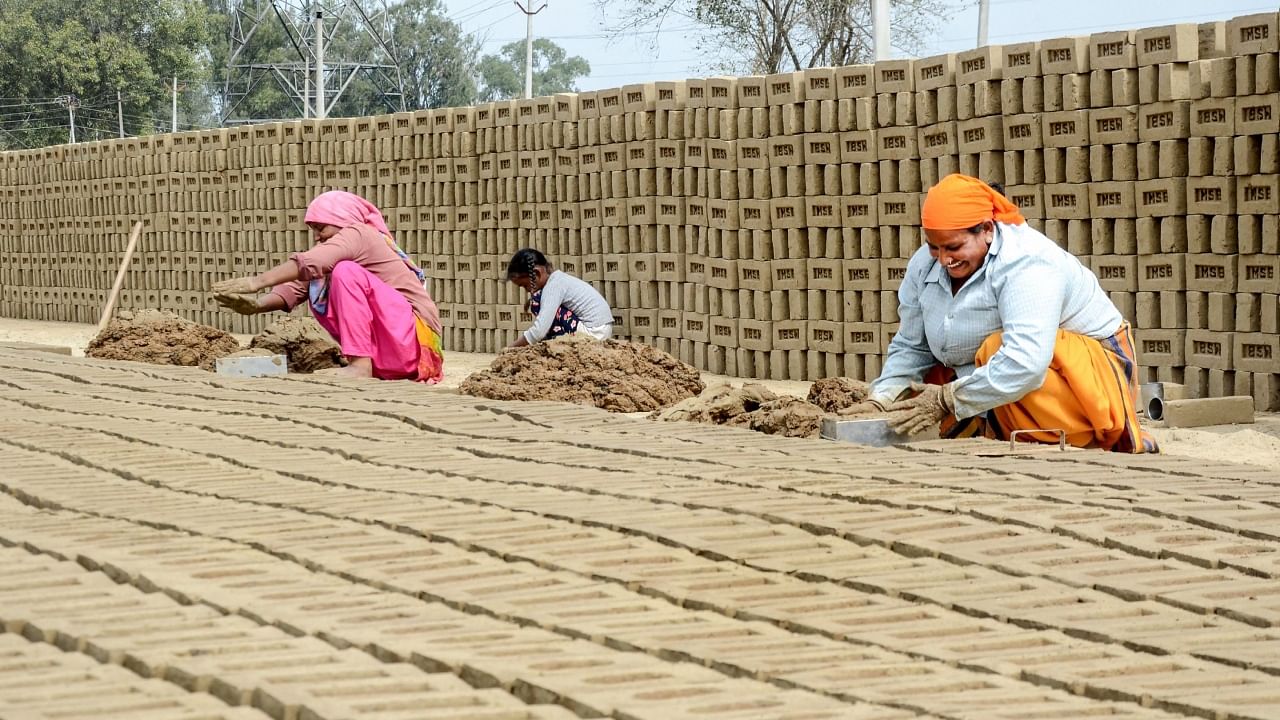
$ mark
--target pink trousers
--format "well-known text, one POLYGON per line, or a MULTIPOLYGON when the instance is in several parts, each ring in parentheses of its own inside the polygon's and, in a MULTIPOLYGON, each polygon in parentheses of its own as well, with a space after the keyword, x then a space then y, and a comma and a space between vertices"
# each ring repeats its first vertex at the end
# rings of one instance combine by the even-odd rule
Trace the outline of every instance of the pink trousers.
POLYGON ((414 379, 418 376, 420 345, 417 337, 415 315, 409 302, 397 291, 354 261, 341 261, 330 273, 326 314, 315 317, 320 325, 333 336, 346 357, 371 357, 374 376, 380 379, 414 379))

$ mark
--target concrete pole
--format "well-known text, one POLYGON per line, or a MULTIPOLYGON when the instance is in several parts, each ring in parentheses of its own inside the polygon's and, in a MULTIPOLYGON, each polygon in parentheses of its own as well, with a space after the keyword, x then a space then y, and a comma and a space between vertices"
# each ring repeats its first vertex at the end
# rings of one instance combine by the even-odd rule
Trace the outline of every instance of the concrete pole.
POLYGON ((174 75, 172 82, 172 98, 171 121, 171 132, 175 133, 178 131, 177 110, 177 96, 178 88, 177 77, 174 75))
POLYGON ((874 53, 876 61, 890 60, 891 55, 890 8, 890 0, 873 0, 872 15, 874 34, 874 53))
POLYGON ((314 118, 323 119, 327 116, 324 81, 324 45, 323 22, 323 10, 318 8, 315 12, 315 56, 316 60, 315 75, 315 99, 314 118))
POLYGON ((118 89, 117 94, 118 118, 118 123, 119 137, 123 138, 125 136, 123 120, 122 101, 121 93, 118 89))
POLYGON ((989 0, 979 0, 978 28, 977 33, 977 47, 985 47, 988 43, 988 29, 989 7, 989 0))
POLYGON ((532 77, 533 69, 532 64, 533 16, 544 10, 547 6, 545 2, 537 10, 532 10, 532 1, 527 8, 517 0, 513 3, 526 15, 527 21, 526 53, 525 66, 524 99, 532 98, 532 77))
POLYGON ((76 143, 75 112, 76 106, 76 98, 72 95, 67 106, 69 111, 70 133, 70 141, 72 144, 76 143))

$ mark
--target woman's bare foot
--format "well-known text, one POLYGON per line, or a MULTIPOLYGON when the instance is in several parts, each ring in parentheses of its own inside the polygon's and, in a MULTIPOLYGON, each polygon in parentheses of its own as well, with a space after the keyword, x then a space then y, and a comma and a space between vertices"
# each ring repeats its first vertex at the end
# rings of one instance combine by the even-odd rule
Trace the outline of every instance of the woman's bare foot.
POLYGON ((373 369, 371 357, 347 357, 348 363, 346 367, 337 369, 333 374, 340 377, 365 379, 373 377, 373 369))
POLYGON ((361 378, 369 378, 373 376, 371 358, 347 357, 348 366, 327 368, 314 371, 313 375, 334 377, 361 378))

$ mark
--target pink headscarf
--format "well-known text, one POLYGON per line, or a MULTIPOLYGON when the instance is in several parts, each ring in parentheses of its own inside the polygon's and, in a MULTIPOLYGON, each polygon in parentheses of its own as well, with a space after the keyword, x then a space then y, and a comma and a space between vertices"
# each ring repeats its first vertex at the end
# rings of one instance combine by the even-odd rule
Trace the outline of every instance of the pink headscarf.
POLYGON ((334 190, 320 194, 309 204, 303 220, 308 223, 315 222, 345 228, 360 224, 367 224, 388 237, 392 236, 378 207, 363 198, 347 191, 334 190))

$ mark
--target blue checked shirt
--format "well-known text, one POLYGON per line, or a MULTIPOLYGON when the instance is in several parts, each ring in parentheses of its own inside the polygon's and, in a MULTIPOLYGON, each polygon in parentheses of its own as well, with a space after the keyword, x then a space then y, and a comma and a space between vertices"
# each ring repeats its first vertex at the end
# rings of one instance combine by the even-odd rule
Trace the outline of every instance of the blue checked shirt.
POLYGON ((900 328, 891 342, 881 374, 872 384, 872 397, 885 403, 893 400, 914 381, 918 381, 938 362, 955 370, 959 379, 955 383, 956 416, 963 419, 1017 400, 1041 386, 1052 358, 1058 329, 1102 340, 1119 331, 1122 315, 1101 288, 1096 277, 1075 258, 1030 226, 999 224, 983 264, 953 297, 948 274, 930 254, 927 244, 912 256, 898 292, 900 328), (1004 330, 1002 346, 985 366, 976 368, 973 360, 980 344, 992 333, 1004 330))

